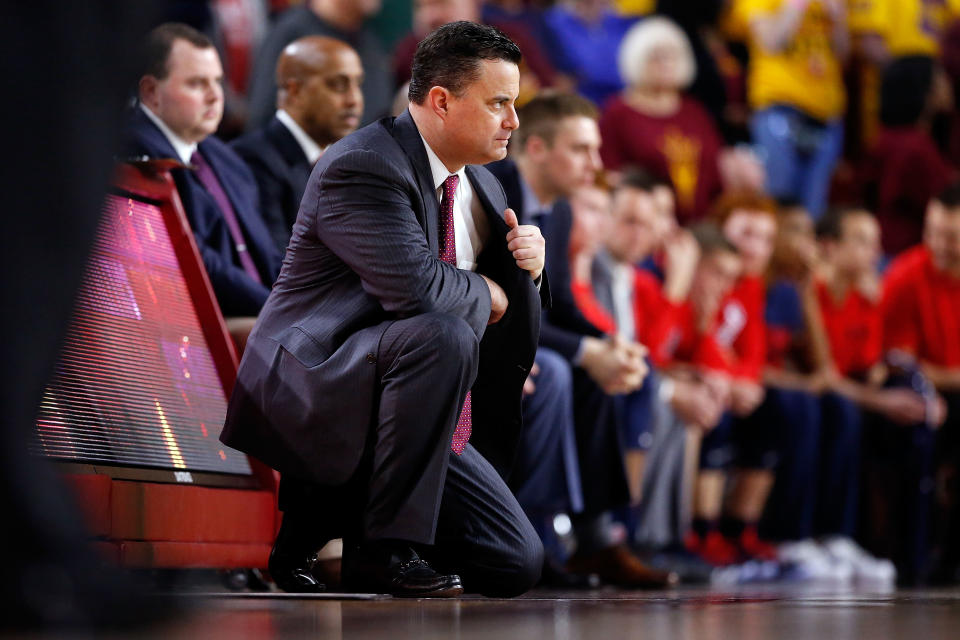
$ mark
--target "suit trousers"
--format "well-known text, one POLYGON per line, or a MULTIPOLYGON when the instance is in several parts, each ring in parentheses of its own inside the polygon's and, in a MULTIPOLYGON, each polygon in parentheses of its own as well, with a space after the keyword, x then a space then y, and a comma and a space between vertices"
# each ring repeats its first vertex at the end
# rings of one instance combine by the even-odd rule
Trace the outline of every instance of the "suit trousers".
POLYGON ((466 590, 494 597, 512 597, 528 591, 539 581, 543 560, 543 546, 536 532, 515 498, 494 468, 473 446, 468 444, 461 456, 451 455, 438 521, 435 545, 422 553, 439 569, 460 575, 466 590))
POLYGON ((542 347, 537 350, 535 361, 540 371, 534 378, 535 391, 523 399, 524 426, 516 460, 510 474, 508 483, 526 513, 533 519, 552 517, 559 512, 578 513, 584 509, 572 406, 573 398, 572 375, 569 363, 558 353, 542 347))
POLYGON ((573 370, 574 416, 579 466, 583 473, 581 477, 584 507, 583 513, 584 517, 596 516, 625 505, 629 502, 629 492, 624 464, 624 449, 621 437, 620 417, 616 398, 605 393, 588 375, 584 370, 579 367, 573 370))
POLYGON ((650 404, 652 428, 648 433, 652 436, 643 477, 643 490, 640 504, 636 509, 636 527, 632 541, 646 548, 662 548, 682 544, 683 538, 689 528, 691 508, 690 501, 691 487, 687 486, 685 469, 687 445, 687 426, 675 413, 669 403, 662 401, 659 396, 660 379, 653 373, 648 379, 651 385, 650 404))
POLYGON ((376 425, 372 425, 360 465, 345 486, 321 486, 286 475, 282 476, 279 500, 286 522, 289 517, 299 531, 297 536, 317 546, 334 537, 356 540, 404 540, 421 549, 425 556, 446 570, 458 572, 467 589, 491 595, 516 595, 530 588, 539 577, 543 549, 532 526, 497 471, 469 444, 460 457, 450 451, 452 436, 463 400, 476 375, 479 343, 472 329, 461 319, 446 314, 430 313, 391 322, 384 332, 376 356, 379 387, 376 425))

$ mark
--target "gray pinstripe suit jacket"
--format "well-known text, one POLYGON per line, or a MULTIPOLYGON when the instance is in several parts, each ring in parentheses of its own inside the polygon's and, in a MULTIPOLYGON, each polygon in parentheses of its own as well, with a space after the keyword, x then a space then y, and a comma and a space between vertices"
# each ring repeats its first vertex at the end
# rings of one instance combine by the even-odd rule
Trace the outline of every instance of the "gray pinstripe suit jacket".
POLYGON ((508 312, 498 324, 486 326, 490 310, 489 290, 478 273, 461 270, 438 260, 438 204, 423 143, 410 113, 378 121, 339 141, 325 152, 310 176, 280 275, 248 340, 220 440, 282 472, 324 484, 346 482, 360 460, 377 404, 376 355, 381 335, 392 320, 429 312, 443 312, 462 318, 473 328, 480 343, 479 366, 473 388, 473 434, 471 442, 504 476, 511 465, 521 425, 521 388, 533 361, 538 336, 541 301, 550 299, 545 280, 539 293, 528 274, 517 267, 504 241, 508 228, 501 215, 507 203, 500 183, 483 167, 467 166, 467 175, 490 220, 491 235, 478 260, 478 270, 502 285, 509 298, 508 312))

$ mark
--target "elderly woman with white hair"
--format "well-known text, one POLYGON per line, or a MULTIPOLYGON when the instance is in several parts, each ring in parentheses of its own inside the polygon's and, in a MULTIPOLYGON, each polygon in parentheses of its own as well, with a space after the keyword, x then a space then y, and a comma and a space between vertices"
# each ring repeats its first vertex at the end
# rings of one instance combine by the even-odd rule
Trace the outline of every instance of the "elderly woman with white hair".
POLYGON ((601 155, 607 168, 614 171, 633 164, 670 181, 675 189, 678 219, 683 224, 705 216, 713 199, 725 186, 743 189, 758 188, 763 182, 762 170, 749 152, 738 150, 725 153, 722 140, 713 119, 699 102, 684 93, 694 79, 696 69, 691 45, 683 31, 671 20, 656 15, 638 22, 626 35, 618 52, 620 73, 627 86, 621 94, 608 102, 599 123, 603 140, 601 155))

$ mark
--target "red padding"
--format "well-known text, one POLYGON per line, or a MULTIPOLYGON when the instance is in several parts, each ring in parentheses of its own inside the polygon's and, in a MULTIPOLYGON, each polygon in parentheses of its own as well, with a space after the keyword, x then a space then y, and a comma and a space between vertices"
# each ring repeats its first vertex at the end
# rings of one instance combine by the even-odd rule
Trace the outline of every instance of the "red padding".
POLYGON ((121 542, 120 547, 121 565, 129 567, 175 568, 266 568, 272 544, 179 543, 175 542, 121 542))
POLYGON ((272 491, 212 488, 124 481, 113 482, 112 507, 112 530, 110 538, 117 540, 139 540, 181 542, 260 543, 269 544, 273 542, 276 512, 272 491))

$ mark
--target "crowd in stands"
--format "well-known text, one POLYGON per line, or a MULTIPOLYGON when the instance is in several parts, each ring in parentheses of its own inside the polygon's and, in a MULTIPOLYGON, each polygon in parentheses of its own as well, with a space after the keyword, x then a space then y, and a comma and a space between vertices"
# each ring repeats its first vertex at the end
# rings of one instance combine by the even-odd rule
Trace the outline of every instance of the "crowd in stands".
POLYGON ((960 3, 950 0, 413 0, 408 33, 371 26, 369 19, 388 9, 377 0, 213 0, 204 12, 170 16, 197 28, 167 22, 147 37, 147 58, 127 127, 126 155, 177 158, 176 183, 221 308, 237 333, 248 332, 278 273, 312 166, 327 148, 362 125, 403 111, 415 44, 436 27, 455 20, 485 21, 509 35, 523 50, 518 116, 508 159, 491 165, 521 223, 538 225, 547 241, 546 271, 553 303, 544 313, 536 365, 525 389, 524 412, 528 428, 508 483, 548 549, 542 580, 545 586, 667 586, 681 580, 820 580, 915 584, 960 581, 960 116, 953 106, 960 87, 960 3))

